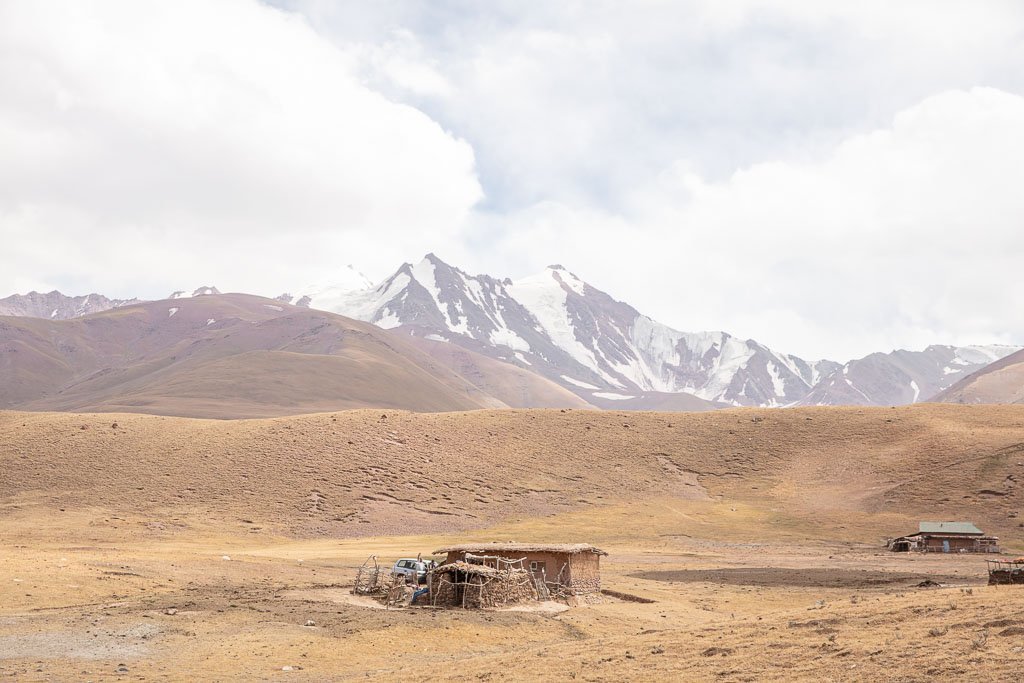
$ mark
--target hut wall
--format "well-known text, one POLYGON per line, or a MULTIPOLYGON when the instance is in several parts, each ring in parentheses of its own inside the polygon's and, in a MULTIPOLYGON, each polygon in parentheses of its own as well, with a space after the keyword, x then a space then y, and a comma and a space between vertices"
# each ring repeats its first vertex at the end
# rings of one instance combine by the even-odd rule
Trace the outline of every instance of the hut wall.
POLYGON ((589 552, 570 555, 570 592, 576 594, 599 593, 601 589, 600 572, 599 564, 601 555, 589 552))
POLYGON ((980 550, 977 537, 969 536, 943 536, 929 535, 923 537, 923 549, 929 552, 945 552, 945 543, 948 542, 949 552, 958 552, 962 551, 975 552, 980 550))

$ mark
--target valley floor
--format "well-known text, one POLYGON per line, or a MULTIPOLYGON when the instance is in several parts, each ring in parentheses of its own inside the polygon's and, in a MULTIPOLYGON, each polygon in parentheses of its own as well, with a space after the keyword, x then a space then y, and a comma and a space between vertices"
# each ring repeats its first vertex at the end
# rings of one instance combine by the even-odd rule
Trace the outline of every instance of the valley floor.
MULTIPOLYGON (((604 587, 656 601, 644 604, 607 597, 562 612, 402 610, 373 609, 356 604, 347 593, 357 566, 372 553, 384 561, 431 550, 445 542, 441 536, 292 540, 255 533, 222 535, 212 526, 154 527, 152 520, 113 515, 101 510, 67 512, 58 519, 22 508, 3 519, 0 558, 0 675, 20 680, 321 680, 438 678, 456 680, 551 679, 572 680, 921 680, 1017 676, 1024 656, 1024 587, 985 587, 985 558, 974 556, 896 555, 870 545, 776 539, 756 542, 672 536, 623 544, 616 529, 595 525, 629 511, 627 505, 609 515, 555 515, 473 533, 476 538, 517 538, 589 532, 589 541, 611 540, 603 566, 604 587), (917 588, 926 578, 943 583, 941 588, 917 588)), ((659 501, 635 509, 644 516, 715 515, 712 503, 690 502, 684 510, 659 501)))
POLYGON ((919 520, 970 520, 998 536, 1007 553, 1024 554, 1021 483, 1024 479, 1024 406, 924 406, 893 409, 736 410, 694 414, 575 411, 481 411, 441 414, 359 411, 258 420, 222 421, 146 416, 0 412, 0 678, 22 681, 495 680, 905 681, 1019 679, 1024 655, 1024 586, 987 587, 985 556, 888 554, 884 538, 914 531, 919 520), (459 541, 589 542, 611 553, 601 561, 604 588, 654 601, 642 603, 606 596, 563 611, 386 610, 362 605, 348 593, 357 566, 373 553, 385 564, 459 541))

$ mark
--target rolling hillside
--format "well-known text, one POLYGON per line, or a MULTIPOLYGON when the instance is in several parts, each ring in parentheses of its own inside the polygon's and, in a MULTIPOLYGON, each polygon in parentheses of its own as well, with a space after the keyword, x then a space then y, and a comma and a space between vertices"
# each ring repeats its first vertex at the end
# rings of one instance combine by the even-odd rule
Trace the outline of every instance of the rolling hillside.
POLYGON ((257 420, 217 421, 134 415, 0 413, 0 501, 56 509, 105 509, 159 520, 177 516, 236 524, 245 519, 294 535, 362 536, 384 534, 454 532, 516 519, 620 505, 666 505, 657 501, 722 501, 758 509, 764 526, 834 539, 847 538, 873 541, 919 519, 967 519, 1019 543, 1024 469, 1024 406, 965 407, 930 404, 896 409, 814 408, 784 410, 748 409, 679 414, 567 410, 497 411, 433 414, 367 410, 257 420), (864 521, 880 515, 900 522, 893 528, 864 521))
POLYGON ((937 394, 933 400, 948 403, 974 404, 981 403, 1024 403, 1024 351, 1020 351, 991 364, 961 380, 946 390, 937 394))
MULTIPOLYGON (((395 408, 423 411, 464 410, 508 405, 404 339, 367 323, 249 295, 219 294, 125 306, 72 320, 47 320, 24 317, 0 318, 0 407, 68 411, 122 411, 224 418, 271 416, 366 407, 395 408)), ((561 389, 537 376, 529 383, 538 397, 548 391, 547 405, 581 405, 571 394, 559 403, 561 389)), ((485 358, 490 385, 502 386, 504 373, 519 379, 520 369, 485 358)))

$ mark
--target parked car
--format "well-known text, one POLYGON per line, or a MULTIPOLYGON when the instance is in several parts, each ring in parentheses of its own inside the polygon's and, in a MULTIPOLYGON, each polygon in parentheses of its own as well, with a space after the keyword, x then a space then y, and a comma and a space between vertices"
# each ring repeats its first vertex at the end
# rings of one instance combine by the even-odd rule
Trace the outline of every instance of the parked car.
POLYGON ((396 561, 391 572, 395 576, 404 576, 413 578, 416 584, 426 584, 426 579, 428 567, 427 563, 423 561, 414 559, 401 559, 396 561))

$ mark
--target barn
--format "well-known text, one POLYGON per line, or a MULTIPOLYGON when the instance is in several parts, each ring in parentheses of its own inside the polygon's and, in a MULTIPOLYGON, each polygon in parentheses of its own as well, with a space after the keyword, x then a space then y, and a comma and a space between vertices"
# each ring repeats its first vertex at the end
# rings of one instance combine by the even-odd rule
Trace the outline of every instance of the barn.
POLYGON ((477 563, 486 562, 486 558, 500 558, 504 561, 522 562, 521 566, 529 572, 535 582, 542 582, 551 593, 561 593, 567 595, 581 595, 600 592, 600 557, 608 555, 605 551, 588 544, 534 544, 510 543, 474 543, 448 546, 434 551, 434 555, 446 554, 446 564, 461 562, 477 563))
POLYGON ((907 536, 891 539, 886 546, 894 552, 906 552, 911 551, 948 553, 953 552, 1000 552, 997 537, 987 536, 971 522, 919 522, 919 532, 907 536))

